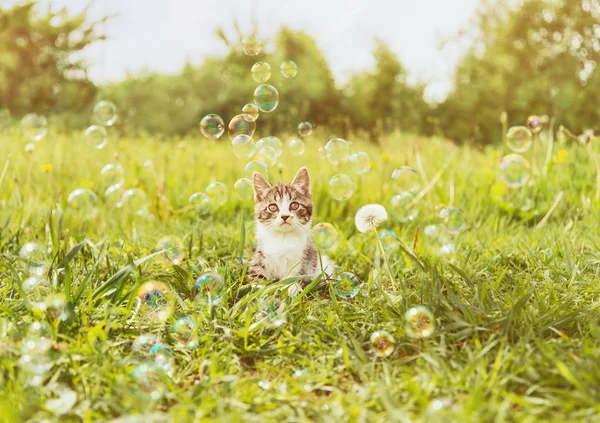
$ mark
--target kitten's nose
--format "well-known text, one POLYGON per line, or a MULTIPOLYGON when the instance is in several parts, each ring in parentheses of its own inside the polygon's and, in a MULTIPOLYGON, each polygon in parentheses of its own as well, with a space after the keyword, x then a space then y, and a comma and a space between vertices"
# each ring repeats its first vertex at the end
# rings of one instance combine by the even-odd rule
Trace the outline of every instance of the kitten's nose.
POLYGON ((287 221, 287 219, 291 217, 290 215, 281 215, 281 219, 285 222, 287 221))

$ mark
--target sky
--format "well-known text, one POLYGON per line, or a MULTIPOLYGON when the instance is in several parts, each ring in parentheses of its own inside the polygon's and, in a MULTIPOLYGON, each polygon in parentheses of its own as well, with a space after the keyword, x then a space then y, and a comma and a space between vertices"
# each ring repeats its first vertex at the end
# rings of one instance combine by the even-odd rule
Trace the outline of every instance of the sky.
MULTIPOLYGON (((258 22, 258 35, 266 41, 266 52, 272 47, 268 42, 282 25, 305 32, 314 37, 326 56, 338 84, 345 83, 353 73, 372 69, 374 62, 372 55, 376 36, 387 42, 409 72, 409 81, 427 84, 426 98, 431 101, 441 101, 452 87, 453 72, 466 47, 464 42, 450 42, 441 50, 442 41, 454 36, 470 22, 479 0, 307 0, 300 1, 264 0, 95 0, 88 14, 94 20, 110 14, 115 16, 103 27, 110 40, 89 47, 83 54, 89 64, 89 74, 92 80, 99 83, 119 80, 131 73, 147 70, 174 73, 179 71, 187 59, 194 63, 201 63, 204 57, 226 55, 227 49, 213 33, 218 26, 223 26, 230 39, 236 35, 233 24, 235 18, 244 32, 252 32, 252 21, 258 22)), ((64 7, 76 13, 89 4, 89 0, 39 0, 42 5, 51 4, 55 10, 64 7)))

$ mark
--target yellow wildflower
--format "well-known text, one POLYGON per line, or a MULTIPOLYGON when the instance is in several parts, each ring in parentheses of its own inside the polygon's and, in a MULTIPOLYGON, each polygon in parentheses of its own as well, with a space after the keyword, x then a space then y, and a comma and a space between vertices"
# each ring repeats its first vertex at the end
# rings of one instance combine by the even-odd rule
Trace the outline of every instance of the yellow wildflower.
POLYGON ((500 156, 499 152, 497 151, 492 151, 491 155, 492 159, 498 159, 500 156))
POLYGON ((566 150, 562 149, 558 151, 557 155, 557 159, 559 163, 563 163, 565 161, 568 154, 568 153, 566 150))
POLYGON ((392 159, 393 158, 391 154, 384 152, 382 155, 382 160, 385 161, 391 161, 392 159))
POLYGON ((52 172, 53 168, 54 167, 50 164, 44 164, 41 169, 42 173, 48 173, 52 172))

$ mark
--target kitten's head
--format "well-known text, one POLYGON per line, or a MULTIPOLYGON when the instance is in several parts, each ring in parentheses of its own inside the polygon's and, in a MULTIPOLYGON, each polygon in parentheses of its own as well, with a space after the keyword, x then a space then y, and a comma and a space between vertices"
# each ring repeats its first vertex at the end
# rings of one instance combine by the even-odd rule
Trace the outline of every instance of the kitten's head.
POLYGON ((253 175, 255 207, 255 213, 258 221, 270 230, 283 233, 297 231, 306 228, 310 228, 310 221, 312 217, 312 201, 310 189, 310 180, 308 170, 304 166, 297 173, 291 183, 272 185, 261 175, 255 171, 253 175))

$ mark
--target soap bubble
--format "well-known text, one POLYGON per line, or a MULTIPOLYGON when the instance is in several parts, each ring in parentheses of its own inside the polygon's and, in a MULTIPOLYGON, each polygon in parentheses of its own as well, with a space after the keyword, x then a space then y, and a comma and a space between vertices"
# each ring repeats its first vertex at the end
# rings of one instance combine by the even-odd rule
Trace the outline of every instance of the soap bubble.
POLYGON ((172 236, 166 236, 161 238, 157 244, 157 250, 161 251, 165 249, 164 255, 167 259, 169 261, 174 264, 180 264, 183 260, 185 255, 184 251, 184 247, 181 241, 178 237, 172 236))
POLYGON ((106 187, 107 186, 122 185, 124 181, 124 172, 123 167, 119 164, 107 164, 102 168, 101 173, 101 177, 106 187))
POLYGON ((116 122, 117 116, 117 108, 112 102, 108 101, 100 101, 94 106, 93 111, 93 120, 94 122, 104 126, 112 126, 116 122))
POLYGON ((168 371, 172 369, 174 365, 174 359, 172 351, 169 347, 162 345, 158 344, 151 347, 149 352, 149 356, 154 360, 154 363, 164 370, 168 371))
POLYGON ((265 137, 258 140, 255 145, 256 150, 259 151, 263 148, 266 147, 270 147, 276 150, 279 148, 279 144, 277 143, 276 138, 278 141, 278 138, 274 137, 265 137))
POLYGON ((142 190, 138 188, 133 188, 124 192, 121 202, 121 206, 125 209, 130 213, 138 215, 145 215, 148 211, 148 198, 146 193, 142 190))
POLYGON ((417 306, 409 309, 405 315, 406 321, 405 330, 408 336, 414 338, 423 338, 431 336, 435 329, 435 320, 433 315, 425 306, 417 306))
POLYGON ((390 204, 390 211, 393 217, 398 221, 402 223, 411 222, 419 215, 419 211, 416 207, 416 198, 412 193, 408 192, 403 192, 396 195, 391 199, 390 204))
POLYGON ((27 304, 36 312, 46 312, 49 301, 54 293, 54 289, 47 280, 36 276, 31 276, 22 282, 22 291, 25 297, 27 304))
POLYGON ((228 128, 228 133, 229 137, 233 140, 236 136, 241 135, 247 135, 251 139, 256 129, 256 121, 250 121, 245 118, 246 114, 241 114, 233 117, 230 122, 228 128))
POLYGON ((255 104, 250 103, 245 105, 242 109, 242 113, 243 113, 245 119, 250 121, 254 121, 259 118, 259 113, 258 109, 255 104))
POLYGON ((165 321, 170 315, 172 310, 168 287, 163 283, 156 281, 151 281, 141 285, 138 290, 137 295, 141 302, 141 312, 143 317, 146 318, 157 321, 165 321))
POLYGON ((344 140, 340 138, 334 138, 327 143, 325 147, 325 154, 326 158, 331 164, 338 165, 348 160, 350 153, 350 145, 344 140))
POLYGON ((38 142, 44 138, 47 133, 47 127, 48 123, 46 117, 38 115, 34 113, 29 113, 24 116, 21 121, 21 127, 24 137, 32 141, 38 142))
POLYGON ((532 133, 535 134, 539 133, 542 129, 543 123, 540 117, 536 116, 529 116, 527 120, 527 126, 532 133))
POLYGON ((243 201, 248 200, 253 198, 253 184, 251 180, 247 178, 242 178, 235 181, 234 188, 239 199, 243 201))
POLYGON ((527 127, 523 126, 516 126, 509 129, 506 135, 507 144, 510 149, 515 152, 521 153, 529 150, 533 143, 532 138, 532 133, 527 127))
POLYGON ((227 203, 228 197, 228 191, 227 187, 224 183, 216 181, 211 183, 207 186, 205 191, 209 198, 210 198, 210 202, 218 207, 223 205, 227 203))
POLYGON ((271 136, 267 138, 272 141, 272 142, 276 144, 276 148, 278 156, 282 156, 281 155, 283 152, 283 144, 279 138, 274 136, 271 136))
POLYGON ((258 155, 257 153, 257 158, 268 166, 272 166, 276 164, 277 162, 278 154, 277 156, 277 151, 273 147, 265 146, 259 150, 258 155))
POLYGON ((297 74, 297 67, 296 63, 292 60, 284 60, 280 65, 280 70, 282 75, 286 78, 291 79, 289 78, 294 78, 297 74))
POLYGON ((137 394, 144 398, 157 401, 163 398, 167 390, 166 385, 167 384, 165 372, 160 366, 154 363, 143 363, 134 368, 131 374, 139 390, 137 394))
POLYGON ((263 177, 268 178, 268 169, 266 165, 262 162, 256 160, 252 160, 245 165, 244 171, 248 178, 252 178, 254 172, 257 172, 263 176, 263 177))
POLYGON ((309 121, 299 122, 297 129, 299 135, 303 137, 309 136, 312 134, 313 128, 312 124, 309 121))
POLYGON ((224 288, 224 282, 222 277, 218 273, 212 272, 208 272, 201 275, 196 281, 194 287, 194 292, 196 299, 203 303, 208 303, 215 304, 219 302, 223 294, 224 288))
POLYGON ((501 172, 501 177, 507 186, 514 188, 518 188, 524 185, 529 179, 529 175, 530 163, 523 157, 516 154, 510 154, 504 157, 500 166, 501 172))
POLYGON ((359 290, 360 286, 360 281, 354 273, 350 272, 342 272, 336 279, 334 287, 335 292, 339 297, 347 299, 352 298, 356 296, 359 290))
POLYGON ((251 73, 252 77, 255 81, 259 83, 263 83, 267 81, 271 76, 271 69, 269 64, 265 62, 261 61, 254 64, 251 69, 251 73))
POLYGON ((95 217, 97 214, 98 199, 95 193, 89 189, 79 188, 72 192, 68 197, 67 202, 70 208, 71 208, 82 218, 86 219, 95 217))
POLYGON ((254 145, 252 141, 251 137, 245 134, 241 134, 234 137, 232 141, 232 149, 234 154, 239 158, 250 158, 254 153, 254 145))
POLYGON ((193 349, 199 345, 200 338, 199 333, 198 326, 192 318, 188 317, 182 317, 173 324, 171 328, 171 336, 175 339, 177 347, 184 348, 193 349))
POLYGON ((446 230, 451 234, 455 235, 461 232, 464 228, 466 224, 464 213, 461 209, 453 207, 445 208, 441 213, 441 218, 444 219, 445 225, 446 230))
POLYGON ((108 134, 106 129, 102 126, 97 125, 93 125, 88 127, 84 133, 84 138, 87 145, 92 148, 101 149, 105 147, 108 141, 108 134))
POLYGON ((260 39, 256 36, 247 36, 242 39, 242 48, 245 54, 249 56, 256 56, 261 52, 262 48, 262 43, 260 39))
POLYGON ((367 152, 358 152, 350 155, 349 158, 349 162, 351 166, 353 172, 360 174, 365 174, 369 172, 371 168, 371 159, 367 152))
POLYGON ((370 338, 371 348, 374 354, 378 357, 386 357, 390 356, 393 352, 395 348, 395 339, 389 332, 384 330, 380 330, 373 333, 370 338))
POLYGON ((329 192, 332 197, 336 200, 341 201, 347 200, 354 194, 355 185, 351 178, 347 175, 343 174, 339 174, 332 177, 329 182, 329 192))
POLYGON ((420 178, 418 172, 414 168, 407 166, 401 166, 393 171, 391 176, 392 180, 392 184, 394 189, 396 193, 406 192, 410 192, 415 193, 419 191, 420 187, 420 178))
POLYGON ((279 103, 279 94, 277 90, 272 86, 267 84, 263 84, 258 86, 254 92, 254 102, 259 110, 267 113, 272 112, 276 109, 279 103))
POLYGON ((188 202, 189 202, 191 208, 195 211, 201 215, 207 214, 210 209, 211 202, 209 197, 205 193, 198 192, 191 195, 188 202))
POLYGON ((123 196, 124 191, 120 185, 110 185, 106 190, 104 194, 104 198, 106 203, 112 207, 120 207, 120 203, 123 196))
POLYGON ((390 254, 395 251, 399 248, 399 239, 395 232, 389 229, 386 229, 379 232, 379 238, 383 248, 386 254, 390 254))
POLYGON ((332 224, 328 223, 319 223, 312 228, 312 233, 315 245, 319 251, 323 252, 327 252, 332 250, 336 248, 339 242, 339 235, 337 230, 332 224))
POLYGON ((287 146, 290 153, 294 156, 298 156, 302 155, 305 151, 305 143, 301 139, 296 138, 292 139, 291 139, 287 142, 287 146))
POLYGON ((277 299, 266 299, 261 305, 259 309, 258 320, 260 322, 264 325, 268 327, 279 327, 286 322, 284 310, 285 310, 285 303, 277 299))
POLYGON ((48 248, 40 243, 36 242, 28 242, 23 245, 19 252, 20 258, 33 267, 43 266, 46 262, 48 257, 48 248))
POLYGON ((217 139, 221 137, 225 131, 225 127, 223 119, 219 115, 215 114, 207 114, 201 119, 200 126, 201 133, 207 138, 212 139, 217 139))

